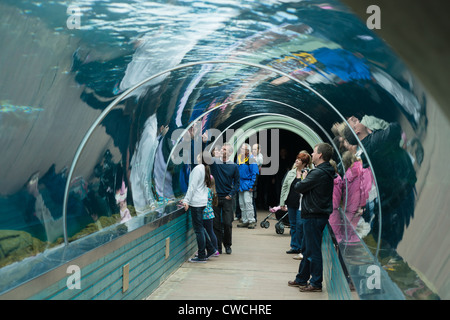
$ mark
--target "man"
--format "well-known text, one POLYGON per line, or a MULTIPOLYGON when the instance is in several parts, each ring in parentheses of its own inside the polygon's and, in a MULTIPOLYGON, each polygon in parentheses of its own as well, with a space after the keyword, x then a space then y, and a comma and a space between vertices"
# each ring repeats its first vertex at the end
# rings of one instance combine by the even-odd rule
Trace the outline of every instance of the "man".
MULTIPOLYGON (((367 159, 370 159, 377 182, 379 193, 379 200, 382 211, 382 225, 381 236, 385 249, 396 249, 403 236, 405 226, 408 226, 414 212, 414 207, 415 195, 414 188, 417 178, 410 156, 399 144, 402 132, 400 125, 395 122, 384 125, 384 129, 370 129, 362 121, 355 117, 349 117, 348 121, 367 153, 367 154, 360 154, 365 168, 369 166, 367 159)), ((371 233, 377 236, 379 224, 377 214, 375 214, 375 218, 372 224, 372 228, 371 233)), ((355 144, 355 141, 351 142, 352 134, 348 129, 344 131, 345 137, 350 143, 355 144)), ((387 254, 388 250, 384 250, 387 254)))
POLYGON ((253 189, 256 182, 256 178, 258 173, 258 166, 253 156, 250 152, 250 144, 244 143, 241 148, 238 157, 238 164, 240 180, 239 197, 239 204, 241 211, 242 222, 236 226, 241 227, 247 227, 250 229, 254 229, 256 225, 256 221, 254 216, 253 197, 253 189))
POLYGON ((316 168, 309 172, 297 173, 297 178, 303 177, 303 179, 294 185, 294 190, 303 194, 301 205, 301 217, 303 221, 305 249, 298 273, 294 281, 289 281, 287 285, 298 287, 301 292, 322 292, 323 270, 321 247, 323 231, 333 210, 333 204, 332 200, 334 183, 335 171, 329 162, 333 154, 333 148, 327 143, 321 143, 316 145, 312 154, 312 161, 316 168))
MULTIPOLYGON (((218 205, 213 207, 215 218, 214 216, 213 228, 217 238, 218 244, 218 250, 221 255, 222 251, 222 243, 225 248, 227 254, 231 254, 232 236, 233 209, 232 202, 233 196, 236 195, 239 189, 240 181, 239 171, 237 164, 230 160, 233 150, 232 144, 225 143, 222 147, 222 159, 218 158, 214 158, 210 161, 206 159, 208 163, 212 163, 210 166, 212 174, 215 180, 218 199, 218 205)), ((210 157, 210 152, 204 152, 203 154, 205 158, 210 157)))

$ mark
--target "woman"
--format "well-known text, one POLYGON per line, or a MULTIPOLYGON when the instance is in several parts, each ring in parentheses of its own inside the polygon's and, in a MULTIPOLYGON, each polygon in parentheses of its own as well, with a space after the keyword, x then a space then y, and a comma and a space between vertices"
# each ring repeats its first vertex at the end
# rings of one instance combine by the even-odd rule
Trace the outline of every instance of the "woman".
POLYGON ((207 235, 203 225, 203 213, 208 201, 208 190, 211 186, 211 178, 209 166, 202 161, 202 163, 197 165, 191 172, 189 176, 189 183, 187 192, 183 201, 185 212, 190 208, 192 218, 193 228, 196 235, 198 250, 198 254, 195 258, 189 259, 189 262, 206 262, 209 256, 213 255, 216 251, 207 235))
POLYGON ((300 215, 300 194, 293 190, 293 186, 302 179, 302 172, 311 163, 311 158, 309 154, 302 151, 298 155, 293 168, 287 173, 282 186, 280 200, 281 209, 288 212, 289 221, 290 225, 291 243, 290 242, 291 249, 285 252, 289 254, 294 254, 298 253, 299 255, 293 258, 301 259, 301 254, 303 242, 303 227, 300 215))

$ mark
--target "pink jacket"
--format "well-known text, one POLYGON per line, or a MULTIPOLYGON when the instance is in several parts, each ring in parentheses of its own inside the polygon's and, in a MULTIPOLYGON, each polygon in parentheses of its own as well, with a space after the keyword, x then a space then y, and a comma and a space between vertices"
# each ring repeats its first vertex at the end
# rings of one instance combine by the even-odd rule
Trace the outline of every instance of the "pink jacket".
POLYGON ((343 232, 342 227, 342 223, 339 211, 338 209, 341 203, 342 193, 342 184, 343 182, 341 177, 339 175, 334 179, 333 198, 333 211, 329 218, 329 223, 333 231, 338 242, 340 242, 343 238, 342 234, 343 232))
POLYGON ((342 191, 343 183, 342 179, 339 174, 338 174, 336 178, 334 180, 333 199, 333 210, 335 210, 340 206, 342 195, 342 191))
POLYGON ((363 171, 361 184, 362 183, 363 196, 361 200, 365 202, 360 206, 365 206, 366 202, 369 197, 369 193, 372 187, 373 181, 374 180, 373 177, 372 172, 370 168, 363 168, 362 171, 363 171))
MULTIPOLYGON (((355 161, 351 167, 346 170, 345 176, 347 180, 348 195, 346 213, 355 213, 361 207, 365 206, 368 195, 368 191, 370 191, 370 186, 367 190, 367 172, 364 171, 361 161, 355 161)), ((345 179, 342 183, 343 194, 345 199, 346 194, 346 190, 345 179)))

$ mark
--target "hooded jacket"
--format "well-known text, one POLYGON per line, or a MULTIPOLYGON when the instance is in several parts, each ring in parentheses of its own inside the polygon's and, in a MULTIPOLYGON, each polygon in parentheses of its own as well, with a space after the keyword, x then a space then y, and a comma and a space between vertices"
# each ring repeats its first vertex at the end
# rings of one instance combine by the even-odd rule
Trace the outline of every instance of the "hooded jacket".
POLYGON ((303 194, 301 206, 302 206, 301 214, 301 218, 307 219, 310 218, 328 218, 333 210, 333 197, 334 179, 336 175, 335 171, 329 162, 324 162, 316 167, 315 169, 311 170, 304 180, 297 182, 294 187, 295 191, 303 194))
POLYGON ((355 161, 347 170, 345 174, 345 178, 347 179, 347 189, 346 191, 345 180, 343 182, 343 198, 346 199, 347 197, 347 203, 346 212, 353 214, 357 212, 359 208, 365 206, 368 195, 364 187, 363 180, 363 167, 361 161, 355 161), (346 196, 348 193, 348 197, 346 196))

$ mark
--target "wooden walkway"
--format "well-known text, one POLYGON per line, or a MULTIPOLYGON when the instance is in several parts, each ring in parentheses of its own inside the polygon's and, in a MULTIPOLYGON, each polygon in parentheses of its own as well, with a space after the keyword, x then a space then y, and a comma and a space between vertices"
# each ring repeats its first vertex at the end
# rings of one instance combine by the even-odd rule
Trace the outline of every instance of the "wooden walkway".
POLYGON ((259 222, 268 216, 268 212, 259 211, 258 216, 258 223, 256 229, 236 228, 237 220, 233 224, 233 237, 232 254, 228 255, 224 252, 220 257, 212 258, 206 263, 192 263, 186 262, 163 282, 146 300, 328 300, 328 295, 324 284, 323 291, 319 293, 301 293, 298 288, 288 286, 287 282, 294 279, 297 272, 300 261, 292 259, 293 255, 284 253, 289 249, 290 237, 289 228, 285 228, 284 234, 277 234, 274 227, 276 220, 269 220, 270 226, 267 230, 260 227, 259 222))

